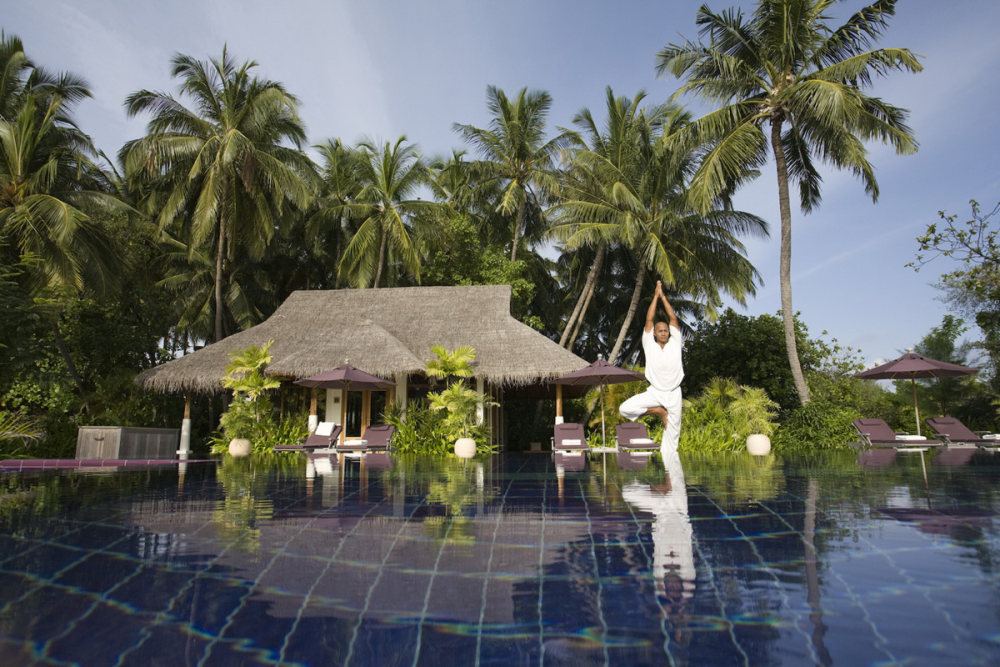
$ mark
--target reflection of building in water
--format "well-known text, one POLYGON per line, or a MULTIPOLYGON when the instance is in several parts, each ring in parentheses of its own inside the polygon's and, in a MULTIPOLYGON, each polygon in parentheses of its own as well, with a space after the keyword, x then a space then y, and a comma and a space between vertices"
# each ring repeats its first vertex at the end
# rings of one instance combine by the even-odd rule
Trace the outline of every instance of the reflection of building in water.
POLYGON ((676 452, 668 452, 664 462, 668 475, 666 485, 654 486, 633 480, 623 488, 623 498, 636 509, 653 514, 652 535, 654 548, 653 571, 657 586, 668 599, 675 602, 678 594, 685 599, 692 597, 695 587, 695 575, 692 528, 688 512, 687 496, 683 468, 676 452))

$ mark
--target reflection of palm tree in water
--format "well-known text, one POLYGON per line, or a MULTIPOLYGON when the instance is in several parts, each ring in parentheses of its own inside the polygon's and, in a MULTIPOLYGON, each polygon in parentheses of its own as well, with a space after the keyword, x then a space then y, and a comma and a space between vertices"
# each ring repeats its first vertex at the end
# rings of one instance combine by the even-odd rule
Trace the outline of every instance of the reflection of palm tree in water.
POLYGON ((652 513, 655 517, 652 527, 653 549, 653 573, 658 594, 664 610, 679 636, 686 614, 688 602, 695 590, 695 575, 692 528, 689 516, 684 471, 676 451, 668 451, 664 460, 668 480, 662 485, 651 485, 635 481, 625 485, 622 492, 623 498, 636 509, 652 513))

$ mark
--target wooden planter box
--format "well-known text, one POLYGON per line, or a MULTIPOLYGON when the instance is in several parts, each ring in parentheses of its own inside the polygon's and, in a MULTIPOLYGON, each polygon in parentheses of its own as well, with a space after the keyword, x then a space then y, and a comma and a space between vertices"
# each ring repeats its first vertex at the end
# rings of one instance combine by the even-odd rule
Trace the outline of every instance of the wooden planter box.
POLYGON ((76 459, 176 459, 179 445, 179 429, 132 427, 110 426, 85 426, 79 428, 76 452, 76 459))

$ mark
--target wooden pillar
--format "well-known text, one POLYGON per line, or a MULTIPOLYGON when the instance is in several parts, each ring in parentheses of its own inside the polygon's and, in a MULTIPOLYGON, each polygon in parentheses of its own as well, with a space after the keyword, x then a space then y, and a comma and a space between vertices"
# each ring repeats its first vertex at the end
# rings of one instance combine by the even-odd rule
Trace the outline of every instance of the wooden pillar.
POLYGON ((395 373, 394 400, 401 413, 405 415, 407 405, 408 385, 407 386, 408 376, 406 372, 395 373))
POLYGON ((484 401, 485 381, 482 376, 476 376, 476 383, 477 400, 476 411, 476 424, 482 424, 485 418, 484 409, 484 401))
POLYGON ((556 409, 555 424, 561 424, 564 422, 563 415, 562 384, 556 384, 556 409))
POLYGON ((191 393, 185 394, 185 404, 180 434, 180 438, 179 449, 177 453, 179 459, 185 460, 189 457, 190 451, 191 423, 191 393))
POLYGON ((310 395, 310 412, 308 420, 308 429, 311 434, 316 428, 318 424, 317 405, 317 400, 318 388, 312 388, 310 395))

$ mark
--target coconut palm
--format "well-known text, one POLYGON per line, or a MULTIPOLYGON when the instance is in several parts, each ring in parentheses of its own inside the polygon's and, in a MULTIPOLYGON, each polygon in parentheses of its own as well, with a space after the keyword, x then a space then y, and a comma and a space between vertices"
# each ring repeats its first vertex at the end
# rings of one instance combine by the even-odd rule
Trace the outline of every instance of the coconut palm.
POLYGON ((780 279, 785 340, 796 389, 803 404, 810 399, 796 351, 790 277, 791 251, 791 213, 788 188, 790 179, 799 185, 801 209, 806 213, 819 204, 821 178, 813 159, 817 157, 834 167, 853 171, 875 202, 879 191, 864 143, 873 139, 892 145, 899 154, 912 153, 918 148, 906 121, 906 112, 864 92, 875 76, 883 76, 894 70, 921 71, 917 58, 908 49, 868 49, 887 27, 897 0, 879 0, 861 9, 838 28, 830 28, 828 12, 835 0, 759 0, 756 11, 748 19, 737 9, 715 14, 705 6, 698 10, 697 20, 704 42, 669 45, 658 54, 658 71, 686 79, 678 94, 689 91, 723 106, 692 123, 685 139, 707 147, 691 183, 692 201, 702 210, 707 210, 718 195, 752 175, 767 161, 768 146, 774 152, 781 220, 780 279))
POLYGON ((557 151, 564 140, 563 133, 547 141, 545 137, 545 121, 553 100, 547 92, 521 89, 514 101, 510 100, 503 90, 490 85, 487 90, 487 104, 492 116, 487 130, 464 124, 454 124, 455 130, 481 154, 482 160, 476 164, 478 181, 487 186, 499 184, 502 188, 500 198, 494 208, 511 221, 512 236, 510 260, 515 262, 522 236, 541 236, 541 229, 526 229, 526 222, 534 216, 530 216, 531 209, 540 210, 540 199, 542 192, 552 180, 551 172, 557 151))
POLYGON ((346 247, 339 267, 353 285, 379 287, 387 261, 394 260, 400 263, 403 269, 419 281, 420 257, 411 235, 412 228, 418 221, 419 214, 431 212, 436 204, 415 198, 426 179, 426 169, 413 144, 407 145, 405 136, 400 136, 393 145, 386 141, 381 147, 370 141, 362 142, 359 147, 363 154, 358 166, 358 178, 363 185, 354 202, 347 207, 363 220, 346 247))
POLYGON ((120 153, 127 178, 150 182, 163 199, 156 216, 161 229, 181 227, 193 253, 214 242, 214 336, 217 341, 225 335, 223 328, 224 293, 231 259, 242 253, 260 259, 274 232, 274 221, 288 203, 304 209, 310 196, 311 163, 300 149, 305 133, 297 112, 297 100, 278 83, 251 75, 256 62, 235 63, 224 47, 221 58, 201 61, 179 53, 172 59, 172 75, 180 80, 180 93, 193 101, 191 108, 167 93, 141 90, 129 95, 125 104, 129 116, 151 113, 146 136, 126 143, 120 153))
POLYGON ((356 201, 363 187, 360 171, 365 157, 363 153, 343 144, 339 138, 315 147, 321 159, 319 195, 315 199, 306 223, 307 237, 313 242, 308 260, 325 267, 334 267, 333 283, 335 288, 339 287, 339 274, 336 270, 342 258, 344 246, 355 231, 350 228, 352 217, 349 205, 356 201))
MULTIPOLYGON (((647 273, 652 270, 675 294, 690 294, 705 300, 709 313, 721 304, 720 293, 727 293, 740 301, 753 292, 757 274, 745 257, 739 234, 765 234, 766 225, 757 217, 722 207, 702 214, 692 210, 687 201, 686 178, 692 163, 694 151, 668 150, 668 138, 688 123, 687 114, 677 107, 657 106, 641 110, 642 92, 631 100, 617 98, 608 90, 608 133, 599 134, 588 111, 580 114, 577 119, 590 136, 589 146, 575 152, 564 189, 566 200, 554 208, 557 222, 553 232, 564 239, 568 247, 618 245, 629 250, 635 261, 634 277, 628 309, 608 359, 615 362, 635 315, 647 273)), ((589 289, 601 267, 596 260, 589 289)))
POLYGON ((110 278, 111 250, 106 236, 93 215, 127 208, 109 194, 110 187, 107 177, 95 163, 96 152, 90 138, 77 128, 70 115, 72 103, 89 94, 83 81, 67 74, 52 76, 31 67, 16 37, 2 38, 0 43, 0 114, 0 235, 8 239, 10 252, 17 255, 7 260, 25 262, 33 291, 48 287, 62 287, 77 291, 86 284, 99 289, 110 278))

